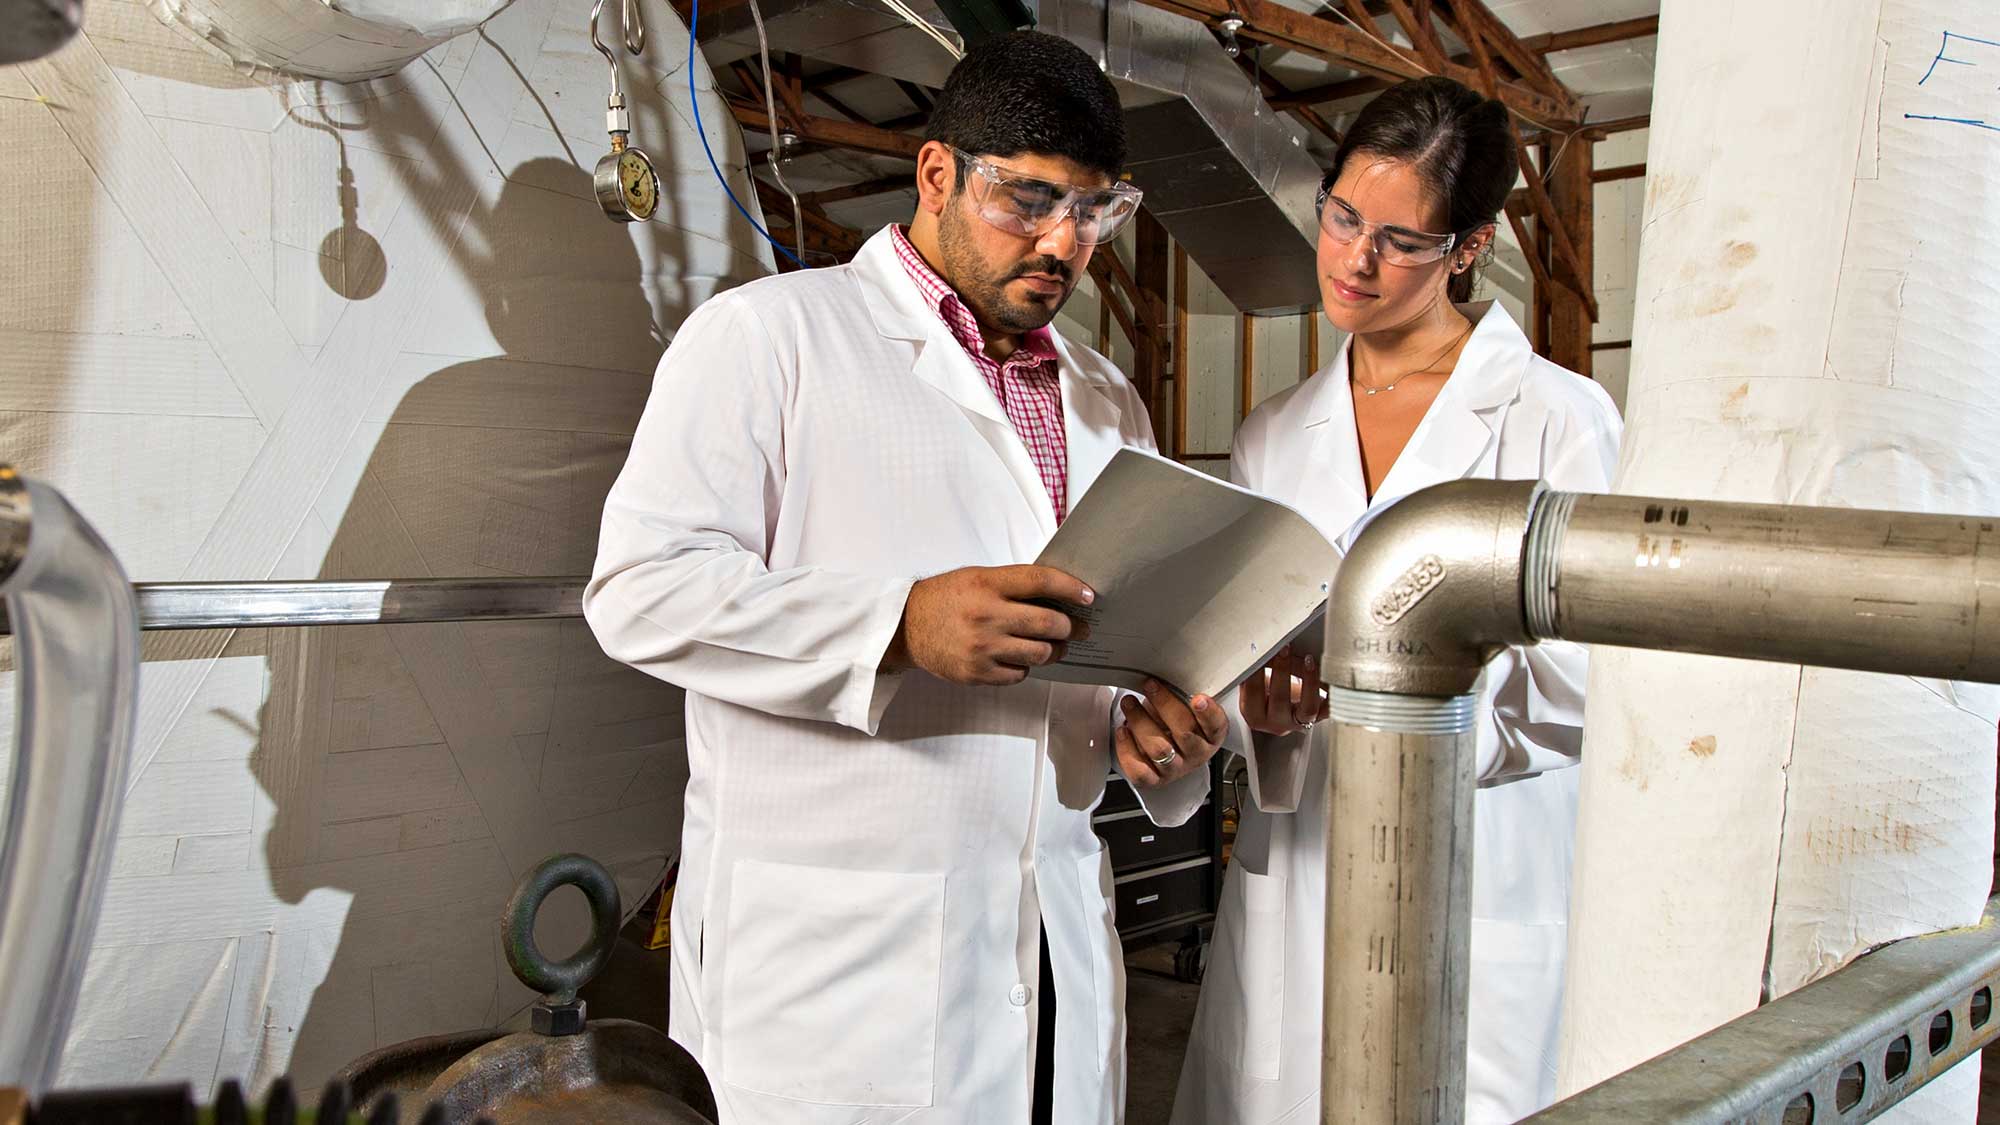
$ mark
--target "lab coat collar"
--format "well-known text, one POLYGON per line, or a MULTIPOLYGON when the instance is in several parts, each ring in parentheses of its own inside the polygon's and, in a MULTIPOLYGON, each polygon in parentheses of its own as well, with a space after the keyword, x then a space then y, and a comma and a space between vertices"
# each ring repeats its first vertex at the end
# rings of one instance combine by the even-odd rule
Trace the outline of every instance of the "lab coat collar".
POLYGON ((1493 458, 1499 408, 1515 400, 1534 353, 1526 337, 1497 301, 1458 306, 1475 325, 1451 375, 1372 499, 1367 496, 1349 383, 1348 348, 1343 346, 1313 392, 1314 399, 1306 413, 1306 427, 1315 428, 1316 463, 1331 470, 1332 525, 1339 530, 1417 490, 1473 473, 1493 458))
POLYGON ((1058 355, 1067 448, 1067 500, 1072 509, 1119 448, 1126 444, 1123 429, 1123 410, 1118 401, 1117 388, 1097 366, 1080 364, 1059 332, 1051 324, 1051 335, 1058 355))
MULTIPOLYGON (((910 277, 895 252, 892 231, 887 227, 873 235, 850 263, 877 331, 886 338, 914 341, 920 348, 912 371, 982 421, 980 426, 1019 484, 1050 535, 1055 529, 1054 513, 1040 476, 1000 402, 947 326, 910 277)), ((1050 334, 1057 354, 1068 451, 1068 499, 1072 506, 1121 444, 1122 413, 1110 375, 1098 365, 1082 363, 1052 324, 1050 334)))
POLYGON ((891 230, 887 226, 869 239, 850 264, 863 289, 864 304, 883 337, 917 342, 920 350, 914 366, 914 373, 972 413, 1005 426, 1010 426, 1003 407, 935 309, 930 307, 896 255, 891 230))

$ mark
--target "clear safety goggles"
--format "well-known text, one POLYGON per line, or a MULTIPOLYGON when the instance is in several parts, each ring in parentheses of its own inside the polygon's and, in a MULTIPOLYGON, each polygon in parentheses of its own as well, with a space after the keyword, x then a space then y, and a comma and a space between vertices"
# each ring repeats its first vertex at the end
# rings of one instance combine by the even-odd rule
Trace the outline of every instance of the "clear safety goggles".
POLYGON ((1098 188, 1051 182, 1022 175, 954 148, 953 153, 971 171, 965 185, 981 218, 997 229, 1020 236, 1039 238, 1068 218, 1075 219, 1075 239, 1080 245, 1093 246, 1111 241, 1138 210, 1143 192, 1127 183, 1098 188))
POLYGON ((1320 202, 1320 227, 1336 244, 1347 245, 1365 235, 1371 239, 1376 255, 1385 262, 1400 266, 1419 266, 1437 261, 1445 256, 1456 243, 1457 234, 1436 234, 1413 231, 1402 227, 1372 223, 1362 219, 1354 209, 1339 199, 1322 195, 1320 202))

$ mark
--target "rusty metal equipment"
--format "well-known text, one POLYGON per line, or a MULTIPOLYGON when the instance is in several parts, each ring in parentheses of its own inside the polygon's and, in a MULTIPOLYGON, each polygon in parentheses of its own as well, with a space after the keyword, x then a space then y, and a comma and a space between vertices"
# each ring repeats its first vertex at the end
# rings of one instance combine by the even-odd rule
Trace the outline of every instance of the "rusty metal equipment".
POLYGON ((273 1084, 261 1109, 250 1109, 235 1081, 223 1082, 213 1107, 198 1107, 184 1085, 51 1093, 33 1104, 0 1088, 0 1125, 197 1125, 262 1122, 307 1125, 561 1125, 585 1121, 603 1125, 716 1125, 717 1111, 709 1084, 695 1059, 660 1031, 637 1021, 608 1019, 591 1022, 577 992, 609 964, 621 919, 619 893, 608 871, 585 855, 553 855, 527 874, 509 901, 501 918, 505 955, 518 980, 545 995, 530 1010, 531 1031, 491 1028, 406 1041, 363 1055, 328 1081, 315 1108, 300 1108, 284 1079, 273 1084), (559 962, 543 955, 533 942, 534 920, 547 897, 562 886, 576 886, 592 907, 592 935, 578 951, 559 962))
POLYGON ((590 1022, 577 992, 608 964, 621 920, 619 893, 608 871, 587 856, 567 854, 551 857, 525 876, 507 905, 502 922, 505 954, 518 980, 545 995, 530 1009, 532 1031, 508 1034, 497 1029, 410 1041, 363 1055, 335 1077, 353 1090, 357 1106, 370 1110, 379 1097, 401 1093, 405 1123, 415 1125, 419 1111, 435 1113, 441 1125, 467 1125, 482 1120, 504 1125, 589 1121, 613 1125, 714 1125, 717 1110, 708 1083, 695 1059, 655 1028, 634 1021, 613 1019, 590 1022), (564 885, 582 890, 592 911, 592 937, 566 960, 550 960, 535 947, 534 920, 547 896, 564 885))

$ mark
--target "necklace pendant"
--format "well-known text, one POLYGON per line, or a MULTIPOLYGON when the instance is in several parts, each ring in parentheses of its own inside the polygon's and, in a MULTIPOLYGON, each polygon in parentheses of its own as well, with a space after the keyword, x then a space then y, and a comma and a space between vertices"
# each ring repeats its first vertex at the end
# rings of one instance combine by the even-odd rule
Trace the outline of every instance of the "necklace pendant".
POLYGON ((1364 387, 1365 394, 1371 397, 1379 393, 1380 388, 1368 388, 1364 387))

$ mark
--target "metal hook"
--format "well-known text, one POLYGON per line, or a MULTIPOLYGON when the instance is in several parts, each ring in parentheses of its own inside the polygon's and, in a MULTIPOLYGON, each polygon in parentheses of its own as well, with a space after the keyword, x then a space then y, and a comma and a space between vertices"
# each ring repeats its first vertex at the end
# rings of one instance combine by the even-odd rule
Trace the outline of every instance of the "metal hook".
POLYGON ((593 47, 606 59, 611 71, 612 85, 612 98, 622 105, 622 90, 616 56, 599 38, 598 29, 600 17, 605 0, 594 0, 591 11, 590 40, 593 47))
POLYGON ((645 48, 646 33, 637 0, 622 0, 622 27, 625 47, 632 56, 640 56, 645 48))

